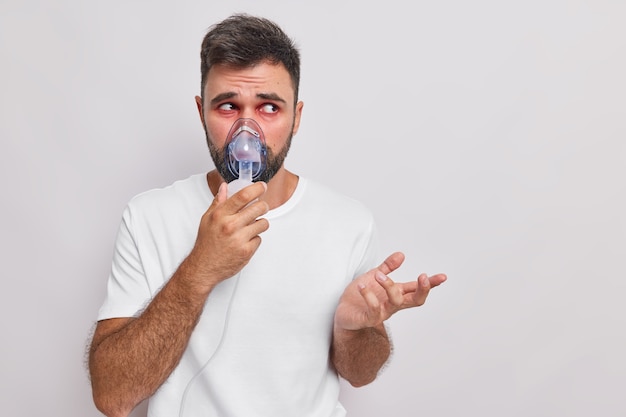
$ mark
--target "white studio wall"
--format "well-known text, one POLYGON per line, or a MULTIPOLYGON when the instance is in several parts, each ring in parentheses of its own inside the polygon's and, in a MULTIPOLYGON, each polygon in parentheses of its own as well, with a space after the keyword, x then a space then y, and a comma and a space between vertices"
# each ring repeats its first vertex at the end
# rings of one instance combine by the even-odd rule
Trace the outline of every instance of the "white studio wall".
MULTIPOLYGON (((97 416, 83 363, 84 349, 105 289, 114 239, 124 205, 133 195, 212 168, 193 98, 199 91, 199 45, 207 27, 234 12, 244 11, 275 19, 301 46, 303 120, 286 165, 293 171, 327 184, 366 203, 376 214, 385 252, 404 251, 408 260, 392 277, 407 282, 421 273, 446 272, 449 278, 420 309, 398 313, 389 323, 395 346, 394 357, 375 383, 357 390, 344 384, 342 399, 351 416, 626 416, 622 392, 626 382, 626 304, 626 123, 626 4, 615 1, 465 1, 364 3, 319 1, 310 4, 282 1, 191 2, 0 1, 0 168, 3 196, 0 212, 0 246, 5 285, 0 297, 2 391, 0 408, 6 416, 97 416)), ((142 405, 132 415, 146 415, 142 405)))

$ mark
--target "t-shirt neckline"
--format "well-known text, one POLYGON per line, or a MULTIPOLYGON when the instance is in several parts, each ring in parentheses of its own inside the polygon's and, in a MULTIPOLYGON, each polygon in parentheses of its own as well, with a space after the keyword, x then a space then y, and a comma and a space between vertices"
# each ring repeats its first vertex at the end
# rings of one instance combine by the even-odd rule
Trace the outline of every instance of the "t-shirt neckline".
MULTIPOLYGON (((280 217, 293 209, 301 199, 304 194, 307 184, 307 179, 300 176, 298 176, 298 181, 294 191, 286 202, 279 206, 269 211, 262 217, 269 219, 280 217)), ((210 204, 214 197, 206 181, 206 173, 204 174, 198 174, 198 178, 202 183, 202 187, 210 204)))

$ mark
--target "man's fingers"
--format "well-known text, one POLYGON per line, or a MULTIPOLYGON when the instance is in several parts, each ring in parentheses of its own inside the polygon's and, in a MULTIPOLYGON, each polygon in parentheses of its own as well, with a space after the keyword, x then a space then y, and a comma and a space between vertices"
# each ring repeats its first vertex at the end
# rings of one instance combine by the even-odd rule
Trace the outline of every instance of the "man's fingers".
POLYGON ((390 304, 396 307, 400 307, 403 303, 404 299, 404 295, 402 289, 400 285, 396 285, 392 280, 380 271, 375 271, 375 277, 377 281, 385 290, 390 304))
POLYGON ((377 269, 384 274, 387 275, 389 274, 401 266, 404 261, 405 257, 402 252, 395 252, 386 258, 385 260, 377 269))
POLYGON ((359 286, 359 291, 361 295, 365 301, 368 307, 368 316, 369 320, 373 322, 380 320, 381 310, 381 304, 377 296, 369 289, 365 285, 361 284, 359 286))
POLYGON ((444 274, 440 273, 429 277, 430 285, 431 288, 435 287, 441 284, 447 280, 447 276, 444 274))
POLYGON ((232 204, 232 208, 233 212, 238 212, 240 211, 260 197, 265 193, 267 189, 267 185, 263 182, 257 182, 243 188, 233 195, 231 197, 229 200, 229 204, 232 204))
POLYGON ((268 220, 264 218, 260 218, 251 223, 248 227, 250 235, 254 237, 268 230, 269 228, 269 222, 268 220))
POLYGON ((413 299, 416 306, 420 306, 424 304, 431 288, 431 284, 429 279, 426 274, 421 274, 417 280, 417 288, 414 294, 413 299))
POLYGON ((227 191, 228 187, 226 182, 222 182, 219 187, 218 190, 215 200, 219 203, 223 203, 227 198, 227 191))
MULTIPOLYGON (((431 289, 441 284, 447 280, 447 276, 444 274, 437 274, 428 278, 430 285, 431 289)), ((418 286, 418 280, 413 281, 409 281, 398 285, 402 285, 405 294, 412 293, 416 291, 418 286)), ((424 275, 426 274, 421 274, 424 275)))
POLYGON ((269 205, 265 201, 257 200, 250 204, 238 213, 241 217, 243 224, 251 224, 269 211, 269 205))
POLYGON ((269 206, 266 202, 259 199, 265 192, 267 188, 266 184, 262 182, 258 182, 242 189, 229 198, 227 196, 227 184, 223 183, 219 189, 212 206, 216 206, 215 200, 218 201, 217 205, 220 205, 220 211, 231 218, 233 222, 231 225, 235 229, 249 225, 254 224, 258 219, 269 211, 269 206))
POLYGON ((227 184, 224 182, 222 182, 219 187, 218 190, 211 203, 208 210, 210 211, 211 210, 223 203, 227 198, 227 184))

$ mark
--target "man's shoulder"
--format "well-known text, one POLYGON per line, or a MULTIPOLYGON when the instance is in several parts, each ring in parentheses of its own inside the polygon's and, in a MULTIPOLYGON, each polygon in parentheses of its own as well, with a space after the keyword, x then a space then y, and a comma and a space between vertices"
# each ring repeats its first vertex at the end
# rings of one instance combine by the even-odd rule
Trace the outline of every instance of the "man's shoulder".
POLYGON ((135 195, 128 203, 129 209, 134 210, 147 211, 188 204, 208 199, 210 193, 205 178, 205 174, 195 174, 184 179, 178 180, 166 186, 157 188, 153 188, 135 195))

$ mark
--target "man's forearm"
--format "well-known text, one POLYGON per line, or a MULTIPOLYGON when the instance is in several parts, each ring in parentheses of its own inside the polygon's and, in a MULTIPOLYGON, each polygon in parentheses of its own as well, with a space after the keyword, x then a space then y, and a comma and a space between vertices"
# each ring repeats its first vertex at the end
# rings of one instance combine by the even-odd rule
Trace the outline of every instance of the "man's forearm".
POLYGON ((187 275, 194 273, 187 259, 179 268, 172 278, 155 297, 142 314, 137 319, 130 319, 119 328, 107 329, 107 323, 100 323, 102 331, 96 330, 90 352, 89 362, 94 398, 97 407, 107 416, 126 416, 140 402, 155 392, 176 367, 187 345, 188 341, 201 313, 208 293, 198 292, 187 275))
POLYGON ((333 342, 331 350, 331 361, 340 376, 356 387, 366 385, 372 382, 391 354, 391 344, 384 326, 380 326, 358 330, 345 330, 335 328, 333 334, 333 342))

